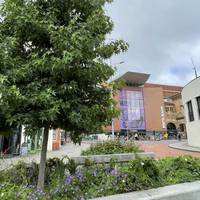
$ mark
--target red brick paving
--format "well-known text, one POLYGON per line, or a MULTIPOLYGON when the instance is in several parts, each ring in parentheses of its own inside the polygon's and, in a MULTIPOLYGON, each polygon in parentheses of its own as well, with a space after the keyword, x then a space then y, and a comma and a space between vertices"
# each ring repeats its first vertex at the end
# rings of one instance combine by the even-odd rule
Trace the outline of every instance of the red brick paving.
POLYGON ((160 158, 171 157, 175 157, 183 155, 190 155, 194 157, 200 158, 200 153, 196 152, 192 152, 180 150, 175 149, 171 148, 168 147, 168 144, 164 143, 160 143, 158 144, 140 144, 141 148, 144 149, 145 152, 153 152, 155 153, 155 157, 159 159, 160 158))

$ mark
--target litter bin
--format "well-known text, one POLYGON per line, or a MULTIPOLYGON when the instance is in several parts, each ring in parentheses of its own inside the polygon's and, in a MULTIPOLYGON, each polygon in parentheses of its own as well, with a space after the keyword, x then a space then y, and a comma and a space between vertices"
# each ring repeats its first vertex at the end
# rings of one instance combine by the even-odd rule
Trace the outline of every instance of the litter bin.
POLYGON ((21 156, 27 156, 28 152, 28 144, 27 143, 23 143, 21 146, 21 154, 20 152, 21 156))

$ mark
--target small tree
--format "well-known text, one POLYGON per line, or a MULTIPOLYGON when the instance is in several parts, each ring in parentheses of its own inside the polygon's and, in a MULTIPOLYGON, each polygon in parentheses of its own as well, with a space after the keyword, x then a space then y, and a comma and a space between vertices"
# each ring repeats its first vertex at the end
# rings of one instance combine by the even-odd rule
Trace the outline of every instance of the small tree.
POLYGON ((112 1, 110 0, 5 0, 1 12, 0 35, 0 80, 3 105, 7 108, 8 122, 27 125, 27 127, 35 128, 44 128, 44 132, 38 180, 38 187, 43 189, 44 185, 45 167, 48 137, 49 129, 59 127, 72 132, 72 138, 77 139, 81 133, 87 133, 100 128, 109 124, 111 120, 117 113, 112 107, 113 101, 106 83, 110 77, 114 74, 114 69, 104 61, 113 55, 127 50, 127 44, 121 40, 105 43, 106 35, 112 31, 113 24, 109 17, 105 15, 104 8, 105 3, 112 1))

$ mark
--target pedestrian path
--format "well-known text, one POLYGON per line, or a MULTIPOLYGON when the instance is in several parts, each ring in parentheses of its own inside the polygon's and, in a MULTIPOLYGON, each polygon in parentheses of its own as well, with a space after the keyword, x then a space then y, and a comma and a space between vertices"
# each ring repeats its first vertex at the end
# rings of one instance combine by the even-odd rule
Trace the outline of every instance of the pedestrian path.
POLYGON ((174 157, 188 155, 198 158, 200 158, 200 152, 194 151, 196 152, 187 150, 186 149, 182 150, 169 147, 170 146, 174 145, 179 146, 184 142, 172 141, 164 141, 162 142, 155 142, 143 143, 137 144, 146 152, 151 152, 155 153, 155 157, 158 159, 169 157, 174 157))
MULTIPOLYGON (((81 151, 86 149, 91 145, 88 143, 82 143, 81 146, 77 145, 72 144, 74 143, 69 143, 64 146, 61 146, 60 150, 56 151, 48 151, 47 154, 47 158, 51 158, 55 157, 62 158, 65 156, 73 157, 78 156, 81 154, 81 151)), ((0 170, 6 169, 7 168, 13 165, 14 165, 20 161, 23 161, 27 163, 35 162, 39 163, 40 161, 40 153, 36 153, 38 154, 30 155, 29 155, 25 157, 17 156, 17 157, 2 159, 0 159, 0 170)))
POLYGON ((178 143, 170 144, 169 147, 176 149, 187 151, 194 152, 199 152, 200 154, 200 148, 196 147, 194 147, 190 146, 187 142, 182 142, 178 143))

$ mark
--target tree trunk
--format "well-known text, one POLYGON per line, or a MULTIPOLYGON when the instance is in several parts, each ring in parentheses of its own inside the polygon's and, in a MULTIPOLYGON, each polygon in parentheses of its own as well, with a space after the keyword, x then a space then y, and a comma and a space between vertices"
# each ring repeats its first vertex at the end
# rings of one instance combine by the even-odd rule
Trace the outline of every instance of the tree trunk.
POLYGON ((45 174, 46 160, 47 148, 49 133, 49 126, 46 126, 44 129, 43 139, 42 146, 41 154, 40 158, 39 171, 38 180, 37 187, 38 189, 42 189, 43 190, 44 188, 45 174))

